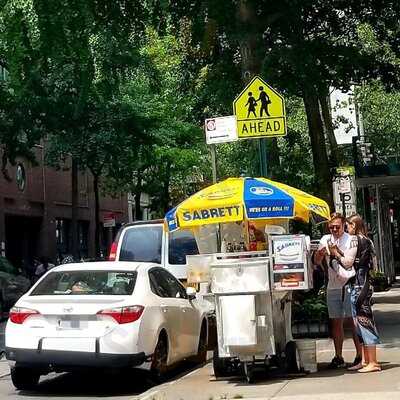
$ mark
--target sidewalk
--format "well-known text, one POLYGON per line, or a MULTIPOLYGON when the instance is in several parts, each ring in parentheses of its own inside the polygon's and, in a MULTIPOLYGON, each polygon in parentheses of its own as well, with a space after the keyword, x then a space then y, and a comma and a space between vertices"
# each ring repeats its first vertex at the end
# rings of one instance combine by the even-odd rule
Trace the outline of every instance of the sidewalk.
MULTIPOLYGON (((149 400, 214 400, 240 398, 251 400, 259 399, 296 400, 394 400, 400 399, 400 284, 387 292, 374 294, 374 311, 382 342, 378 349, 378 357, 382 365, 383 370, 377 373, 363 374, 356 372, 350 372, 344 369, 334 370, 327 369, 327 364, 331 360, 333 345, 330 339, 319 340, 317 344, 319 368, 317 373, 302 377, 294 378, 273 378, 261 379, 255 384, 249 385, 244 383, 242 379, 216 380, 213 375, 212 366, 209 364, 176 382, 170 382, 146 393, 137 398, 149 400)), ((354 347, 351 339, 346 339, 344 347, 344 357, 347 362, 351 362, 354 358, 354 347)))

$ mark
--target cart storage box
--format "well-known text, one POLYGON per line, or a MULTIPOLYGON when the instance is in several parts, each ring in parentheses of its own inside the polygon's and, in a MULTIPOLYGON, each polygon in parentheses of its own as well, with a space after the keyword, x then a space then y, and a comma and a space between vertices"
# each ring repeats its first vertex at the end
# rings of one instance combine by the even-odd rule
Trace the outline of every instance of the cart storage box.
POLYGON ((270 290, 269 279, 269 259, 266 257, 260 257, 255 259, 247 258, 227 259, 215 261, 211 266, 211 289, 213 294, 242 293, 251 293, 264 292, 270 290))
POLYGON ((252 346, 257 344, 257 332, 255 302, 255 295, 235 295, 231 296, 224 296, 220 297, 221 315, 222 313, 223 332, 222 332, 224 344, 227 346, 252 346), (236 312, 233 314, 233 310, 236 312))
POLYGON ((305 235, 275 235, 270 237, 271 262, 271 282, 273 289, 278 291, 299 290, 307 290, 312 288, 312 272, 311 263, 307 246, 307 240, 305 235))

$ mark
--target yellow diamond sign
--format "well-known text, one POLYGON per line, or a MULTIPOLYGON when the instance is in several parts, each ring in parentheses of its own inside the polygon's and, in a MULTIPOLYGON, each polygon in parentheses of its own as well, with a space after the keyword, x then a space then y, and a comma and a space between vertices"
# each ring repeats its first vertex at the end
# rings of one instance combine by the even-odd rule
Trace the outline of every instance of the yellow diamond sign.
POLYGON ((255 138, 277 136, 286 136, 286 121, 284 99, 280 94, 260 78, 256 76, 252 80, 241 93, 233 102, 233 111, 237 121, 237 130, 239 138, 255 138))

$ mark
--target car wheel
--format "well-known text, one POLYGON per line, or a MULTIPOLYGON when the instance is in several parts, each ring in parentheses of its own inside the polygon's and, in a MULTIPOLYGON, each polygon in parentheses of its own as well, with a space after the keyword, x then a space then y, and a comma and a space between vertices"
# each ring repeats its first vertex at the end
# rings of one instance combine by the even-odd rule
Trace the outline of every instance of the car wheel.
POLYGON ((29 390, 34 389, 37 385, 39 381, 40 375, 35 371, 33 369, 17 367, 13 367, 11 370, 11 376, 12 382, 16 389, 21 390, 29 390))
POLYGON ((193 357, 193 361, 196 363, 202 364, 206 362, 207 360, 207 351, 208 347, 207 338, 208 340, 207 333, 207 326, 205 322, 203 322, 201 328, 201 330, 199 340, 198 351, 197 356, 193 357))
POLYGON ((151 372, 154 379, 158 382, 162 382, 165 378, 165 374, 167 371, 168 349, 168 342, 165 334, 159 337, 156 347, 153 354, 151 366, 151 372))

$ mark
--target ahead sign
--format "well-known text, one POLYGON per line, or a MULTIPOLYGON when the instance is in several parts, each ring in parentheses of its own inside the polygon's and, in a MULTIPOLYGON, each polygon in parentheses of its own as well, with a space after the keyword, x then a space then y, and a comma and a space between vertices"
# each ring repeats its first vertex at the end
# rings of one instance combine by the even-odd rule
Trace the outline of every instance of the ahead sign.
POLYGON ((237 121, 237 132, 239 138, 255 138, 277 136, 286 136, 286 121, 284 101, 282 96, 259 77, 254 77, 251 81, 233 103, 233 108, 237 121))

